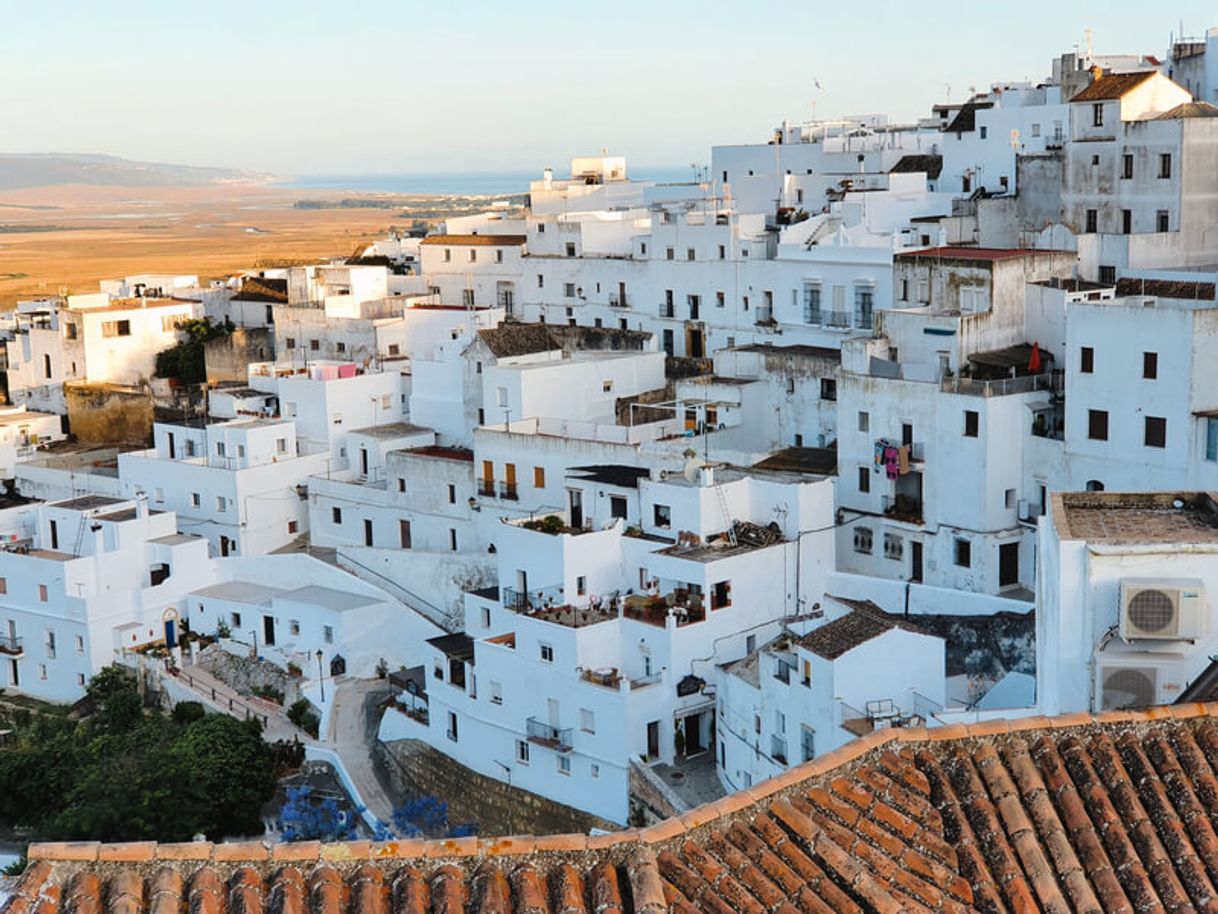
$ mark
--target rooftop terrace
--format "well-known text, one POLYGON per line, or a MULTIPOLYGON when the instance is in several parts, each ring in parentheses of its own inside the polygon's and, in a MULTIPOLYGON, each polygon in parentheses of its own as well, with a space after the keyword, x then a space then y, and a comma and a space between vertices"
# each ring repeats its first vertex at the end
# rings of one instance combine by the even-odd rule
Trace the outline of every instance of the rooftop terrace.
POLYGON ((1218 544, 1218 501, 1213 493, 1203 492, 1116 493, 1102 492, 1054 493, 1051 498, 1057 531, 1062 539, 1084 540, 1096 544, 1218 544))

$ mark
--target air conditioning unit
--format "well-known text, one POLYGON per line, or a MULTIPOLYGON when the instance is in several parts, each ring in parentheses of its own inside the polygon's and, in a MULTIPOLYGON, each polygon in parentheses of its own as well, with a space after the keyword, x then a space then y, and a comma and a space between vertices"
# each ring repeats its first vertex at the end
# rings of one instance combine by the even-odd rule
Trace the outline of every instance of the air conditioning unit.
POLYGON ((1166 640, 1191 640, 1203 635, 1205 619, 1204 585, 1197 579, 1125 579, 1121 581, 1120 600, 1119 634, 1126 641, 1143 639, 1166 640))
POLYGON ((1096 672, 1095 711, 1138 708, 1174 703, 1187 684, 1182 664, 1177 656, 1160 657, 1147 653, 1114 655, 1101 661, 1096 672))

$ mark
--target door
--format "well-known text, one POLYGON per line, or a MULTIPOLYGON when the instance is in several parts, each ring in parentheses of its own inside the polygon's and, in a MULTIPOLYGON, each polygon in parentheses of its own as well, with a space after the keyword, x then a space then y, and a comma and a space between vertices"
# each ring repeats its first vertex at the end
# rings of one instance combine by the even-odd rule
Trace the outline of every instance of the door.
POLYGON ((174 433, 169 433, 167 437, 168 451, 169 460, 176 459, 176 445, 174 433))
POLYGON ((693 756, 705 751, 706 747, 703 742, 702 735, 702 714, 688 715, 684 720, 685 756, 693 756))
POLYGON ((13 687, 20 687, 19 668, 18 661, 15 659, 10 659, 10 685, 13 687))
POLYGON ((49 520, 50 544, 50 548, 53 550, 57 550, 59 545, 57 521, 53 520, 49 520))
POLYGON ((920 583, 923 579, 923 544, 918 541, 911 541, 911 564, 910 581, 920 583))
POLYGON ((502 496, 509 499, 515 499, 517 495, 516 465, 508 462, 505 466, 505 490, 502 496))
POLYGON ((364 539, 364 544, 369 547, 373 546, 373 523, 371 519, 363 519, 364 539))
POLYGON ((659 721, 652 721, 647 724, 647 755, 649 760, 659 758, 659 721))
POLYGON ((673 331, 670 329, 664 329, 662 332, 662 347, 664 352, 670 356, 674 355, 674 341, 673 331))
POLYGON ((1019 541, 1008 543, 1004 543, 999 546, 999 587, 1016 586, 1019 582, 1019 541))
POLYGON ((405 549, 410 549, 412 540, 411 537, 411 522, 408 520, 399 520, 400 542, 400 548, 405 549))
POLYGON ((230 541, 228 537, 222 535, 220 538, 220 552, 222 557, 226 557, 229 555, 230 545, 230 541))
POLYGON ((548 699, 548 721, 551 727, 558 729, 559 725, 559 719, 560 711, 559 702, 554 699, 548 699))
POLYGON ((360 449, 360 455, 361 475, 366 476, 368 475, 368 453, 366 448, 362 447, 360 449))
POLYGON ((263 640, 265 645, 272 646, 275 644, 275 629, 273 616, 267 615, 263 615, 263 640))
POLYGON ((582 499, 582 490, 574 489, 569 490, 570 522, 572 528, 579 529, 583 527, 582 499))
POLYGON ((169 618, 164 620, 164 634, 166 646, 170 648, 175 647, 177 643, 176 636, 176 619, 169 618))
POLYGON ((619 496, 610 496, 610 509, 611 517, 623 519, 627 518, 627 499, 619 496))

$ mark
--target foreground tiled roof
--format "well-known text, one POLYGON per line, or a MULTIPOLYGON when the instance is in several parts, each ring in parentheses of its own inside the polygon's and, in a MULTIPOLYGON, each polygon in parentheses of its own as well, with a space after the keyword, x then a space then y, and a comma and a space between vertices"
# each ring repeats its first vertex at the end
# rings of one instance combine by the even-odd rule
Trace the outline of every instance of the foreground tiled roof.
POLYGON ((757 786, 650 828, 611 835, 340 844, 34 845, 29 866, 2 914, 402 914, 485 912, 551 914, 730 914, 847 914, 913 912, 1208 912, 1218 907, 1218 729, 1215 704, 1125 712, 880 731, 757 786))
POLYGON ((1104 74, 1095 79, 1084 89, 1069 100, 1072 102, 1089 102, 1118 99, 1154 75, 1156 71, 1149 70, 1124 73, 1104 74))

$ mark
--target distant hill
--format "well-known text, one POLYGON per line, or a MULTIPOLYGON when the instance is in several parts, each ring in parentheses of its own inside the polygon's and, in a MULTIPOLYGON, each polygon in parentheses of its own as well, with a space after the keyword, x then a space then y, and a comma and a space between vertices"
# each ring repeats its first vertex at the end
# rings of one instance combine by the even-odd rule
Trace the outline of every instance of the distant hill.
POLYGON ((112 156, 89 154, 0 154, 0 190, 7 190, 65 184, 110 185, 140 187, 169 186, 196 186, 224 183, 264 183, 275 179, 272 175, 231 169, 189 166, 134 161, 112 156))

